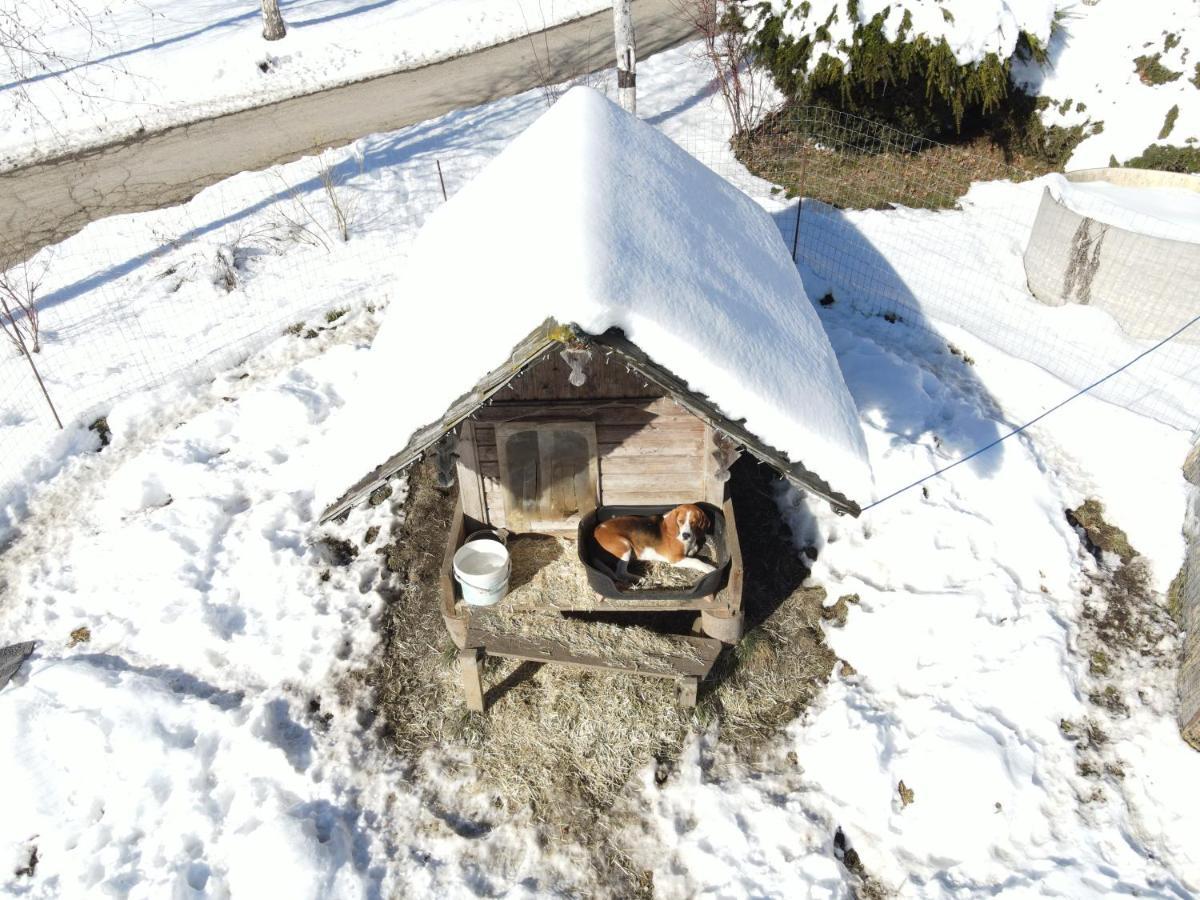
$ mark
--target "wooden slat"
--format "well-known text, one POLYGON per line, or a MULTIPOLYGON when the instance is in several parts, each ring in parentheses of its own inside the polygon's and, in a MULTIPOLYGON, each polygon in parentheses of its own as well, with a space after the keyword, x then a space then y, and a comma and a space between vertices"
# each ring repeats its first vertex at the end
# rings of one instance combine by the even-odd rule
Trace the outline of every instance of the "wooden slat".
POLYGON ((642 457, 610 455, 601 459, 601 477, 632 474, 659 475, 670 475, 686 473, 696 473, 700 462, 696 456, 663 454, 642 457))
POLYGON ((594 612, 619 613, 695 611, 700 612, 709 611, 724 612, 729 608, 719 594, 688 600, 661 600, 639 599, 635 593, 618 599, 607 598, 592 592, 575 596, 555 597, 549 602, 513 602, 511 598, 505 599, 512 609, 522 611, 559 612, 594 612))
POLYGON ((482 681, 480 672, 481 650, 475 647, 459 650, 458 661, 460 672, 460 683, 464 693, 465 702, 468 709, 479 712, 483 712, 485 708, 482 681))
POLYGON ((570 368, 560 355, 561 348, 556 348, 523 372, 500 396, 541 401, 562 398, 651 398, 661 396, 661 390, 648 382, 640 373, 628 370, 624 364, 610 358, 601 350, 594 350, 591 359, 585 366, 586 384, 577 388, 569 383, 570 368))
MULTIPOLYGON (((608 478, 649 477, 653 476, 699 483, 696 458, 682 456, 650 456, 640 457, 626 456, 602 458, 600 468, 601 480, 608 478)), ((499 461, 487 461, 479 464, 479 472, 483 479, 498 482, 500 473, 499 461)))
POLYGON ((501 494, 509 528, 518 531, 529 531, 531 517, 539 503, 538 468, 539 464, 538 433, 535 426, 515 426, 503 425, 498 428, 496 437, 498 450, 501 494))
POLYGON ((473 423, 469 420, 461 424, 458 446, 459 457, 457 467, 457 479, 459 483, 459 493, 464 515, 482 522, 487 522, 486 507, 483 490, 482 471, 477 455, 473 423))
MULTIPOLYGON (((693 417, 658 419, 639 424, 621 423, 611 423, 603 419, 595 422, 597 440, 600 445, 614 445, 634 442, 669 447, 678 442, 689 453, 698 452, 704 442, 704 425, 693 417)), ((481 455, 485 448, 496 446, 493 423, 477 422, 476 427, 476 441, 481 455)), ((522 420, 524 424, 534 424, 522 420)))
POLYGON ((725 520, 725 544, 731 560, 729 577, 724 588, 716 596, 734 612, 740 611, 743 603, 743 593, 744 573, 743 560, 732 498, 726 498, 722 508, 725 520))
POLYGON ((556 417, 573 420, 602 420, 613 423, 638 423, 653 419, 699 421, 696 417, 670 398, 658 398, 650 400, 625 400, 617 401, 594 399, 587 402, 573 401, 550 401, 539 403, 505 402, 495 402, 478 410, 473 418, 482 425, 498 422, 519 421, 525 419, 550 419, 556 417))
POLYGON ((601 474, 601 490, 605 493, 649 492, 654 493, 682 493, 690 496, 695 500, 702 500, 704 495, 702 479, 694 471, 668 474, 652 474, 633 473, 601 474))
POLYGON ((720 467, 713 455, 717 449, 716 442, 717 431, 710 425, 706 425, 700 463, 703 474, 704 489, 703 494, 705 501, 716 506, 722 506, 726 498, 728 482, 719 480, 716 475, 720 467))
MULTIPOLYGON (((623 443, 606 442, 598 440, 597 448, 601 461, 612 458, 641 458, 662 456, 668 454, 672 456, 699 454, 701 447, 701 435, 691 436, 680 439, 658 435, 654 435, 623 443)), ((480 444, 476 448, 481 465, 498 462, 497 450, 494 444, 480 444)))
POLYGON ((692 489, 673 491, 603 491, 603 506, 652 505, 675 505, 692 502, 698 499, 698 493, 699 485, 692 489))
POLYGON ((456 610, 455 583, 453 573, 453 556, 466 538, 465 523, 461 499, 457 502, 449 531, 446 549, 439 572, 439 604, 447 629, 458 646, 463 646, 466 632, 466 621, 458 616, 456 610))
POLYGON ((702 680, 711 669, 722 649, 721 642, 706 638, 689 636, 675 636, 680 642, 689 644, 698 659, 688 655, 674 656, 655 656, 650 663, 616 657, 609 659, 576 652, 566 643, 544 639, 531 639, 510 635, 493 634, 473 624, 468 631, 468 646, 480 648, 489 655, 546 663, 552 663, 588 669, 665 678, 693 677, 702 680))

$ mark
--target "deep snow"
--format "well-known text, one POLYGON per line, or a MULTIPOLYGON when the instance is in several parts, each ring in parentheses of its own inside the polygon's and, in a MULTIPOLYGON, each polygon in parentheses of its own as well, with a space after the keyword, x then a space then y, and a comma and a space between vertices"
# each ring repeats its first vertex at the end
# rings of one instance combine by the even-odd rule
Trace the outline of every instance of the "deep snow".
POLYGON ((438 420, 452 403, 510 355, 511 349, 548 317, 596 335, 617 326, 648 355, 718 405, 727 416, 827 481, 835 491, 863 504, 873 498, 871 478, 857 413, 796 269, 769 214, 653 127, 627 114, 592 88, 574 87, 426 221, 396 279, 396 291, 411 301, 393 308, 371 351, 377 362, 354 391, 328 455, 317 499, 322 507, 407 445, 413 432, 438 420), (433 372, 437 379, 382 421, 378 415, 397 386, 418 384, 433 372), (456 326, 446 328, 447 310, 452 310, 456 326), (464 248, 470 248, 470 265, 463 265, 464 248))
MULTIPOLYGON (((0 558, 0 643, 36 637, 38 652, 0 696, 0 775, 9 799, 0 823, 0 886, 35 898, 115 893, 196 897, 284 890, 299 896, 535 895, 595 891, 564 846, 542 841, 521 813, 474 837, 454 831, 455 812, 480 804, 456 754, 435 755, 412 772, 376 752, 363 696, 337 689, 374 648, 377 564, 368 549, 347 569, 332 568, 313 539, 313 486, 342 392, 364 369, 387 286, 362 287, 347 314, 309 340, 290 334, 216 377, 134 394, 107 407, 114 443, 97 454, 93 436, 76 430, 54 448, 32 443, 18 528, 0 558), (90 641, 68 647, 71 630, 90 627, 90 641), (37 846, 34 875, 17 875, 37 846)), ((1120 892, 1180 898, 1200 891, 1199 757, 1179 740, 1173 719, 1173 670, 1124 659, 1111 681, 1130 711, 1116 716, 1093 705, 1080 591, 1098 567, 1061 511, 1098 495, 1164 584, 1180 565, 1186 432, 1088 396, 974 462, 852 521, 789 493, 782 498, 801 542, 820 547, 812 577, 834 597, 856 591, 862 600, 828 641, 859 673, 838 679, 755 770, 716 764, 710 737, 699 738, 661 788, 647 765, 627 814, 649 830, 638 845, 660 895, 848 896, 845 872, 833 855, 833 832, 841 827, 871 873, 902 896, 971 896, 989 892, 1078 897, 1120 892), (1077 746, 1060 724, 1093 719, 1107 730, 1106 773, 1082 774, 1077 746), (901 806, 899 780, 915 792, 912 806, 901 806)), ((917 302, 931 289, 930 330, 861 313, 844 298, 819 313, 855 403, 881 490, 926 474, 1075 389, 1046 371, 1052 360, 1022 361, 970 333, 984 309, 955 328, 937 318, 952 298, 933 281, 911 280, 917 302)), ((202 268, 181 280, 196 316, 154 320, 164 357, 206 334, 203 304, 222 297, 247 316, 269 299, 271 322, 339 299, 322 288, 363 274, 361 261, 404 252, 417 221, 440 200, 431 160, 448 160, 452 192, 542 111, 535 93, 363 141, 364 171, 347 182, 364 198, 360 234, 343 249, 294 244, 256 258, 242 287, 224 296, 202 268)), ((111 291, 79 291, 47 313, 52 329, 84 311, 93 331, 59 328, 46 352, 70 360, 73 339, 108 340, 107 370, 118 385, 135 384, 119 328, 168 303, 158 275, 178 262, 209 259, 221 229, 163 248, 162 236, 218 221, 259 226, 276 211, 253 201, 279 190, 276 177, 247 175, 178 209, 96 223, 58 249, 68 259, 117 244, 151 261, 116 276, 111 291), (95 314, 120 293, 119 324, 95 314)), ((725 119, 684 47, 641 66, 639 108, 666 132, 683 136, 725 119)), ((861 215, 900 272, 921 270, 900 252, 920 215, 901 210, 861 215)), ((976 188, 994 199, 957 214, 976 236, 1022 187, 991 185, 976 188)), ((1003 219, 1002 239, 985 246, 1018 269, 1020 248, 1003 219)), ((387 505, 346 524, 349 538, 386 517, 387 505)), ((289 182, 303 184, 312 162, 281 168, 289 182)), ((808 295, 821 296, 826 283, 804 271, 808 295)), ((34 426, 5 421, 3 439, 34 426)))

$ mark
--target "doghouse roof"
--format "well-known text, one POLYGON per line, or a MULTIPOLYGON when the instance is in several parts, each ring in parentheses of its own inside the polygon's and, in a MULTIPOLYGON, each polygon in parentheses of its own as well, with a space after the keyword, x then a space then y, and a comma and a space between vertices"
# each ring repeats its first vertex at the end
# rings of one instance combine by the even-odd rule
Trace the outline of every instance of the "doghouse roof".
POLYGON ((685 406, 793 480, 854 515, 873 488, 859 417, 833 352, 775 224, 763 209, 652 127, 630 116, 592 89, 574 88, 498 155, 481 173, 431 216, 409 250, 397 292, 328 449, 316 500, 326 505, 323 520, 337 515, 418 457, 532 362, 575 338, 601 344, 685 406))

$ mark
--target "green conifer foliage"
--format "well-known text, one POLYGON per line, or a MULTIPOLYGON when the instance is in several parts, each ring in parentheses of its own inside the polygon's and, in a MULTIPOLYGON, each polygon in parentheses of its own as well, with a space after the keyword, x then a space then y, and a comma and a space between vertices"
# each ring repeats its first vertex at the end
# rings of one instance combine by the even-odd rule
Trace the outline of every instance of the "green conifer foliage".
MULTIPOLYGON (((849 65, 829 53, 829 22, 796 39, 784 32, 784 16, 807 12, 807 2, 791 3, 782 15, 773 14, 768 3, 760 6, 754 45, 761 63, 769 70, 777 86, 793 101, 831 106, 888 124, 907 132, 941 140, 982 125, 1002 112, 1015 90, 1008 79, 1013 58, 1001 59, 992 52, 976 63, 960 66, 946 40, 912 34, 912 18, 906 11, 895 40, 889 41, 885 34, 883 13, 854 28, 852 44, 839 46, 849 65)), ((1015 54, 1040 63, 1046 61, 1046 48, 1034 37, 1022 32, 1015 54)), ((856 12, 856 0, 849 0, 849 13, 856 12)))

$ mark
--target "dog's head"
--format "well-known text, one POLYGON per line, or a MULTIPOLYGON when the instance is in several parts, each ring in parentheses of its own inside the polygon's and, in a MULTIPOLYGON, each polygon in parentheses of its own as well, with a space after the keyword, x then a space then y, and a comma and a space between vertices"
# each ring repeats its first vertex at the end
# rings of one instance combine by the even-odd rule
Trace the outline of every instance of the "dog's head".
POLYGON ((703 544, 705 535, 710 527, 709 517, 701 508, 693 504, 685 504, 676 507, 664 516, 669 530, 684 546, 686 555, 692 555, 698 551, 703 544))

